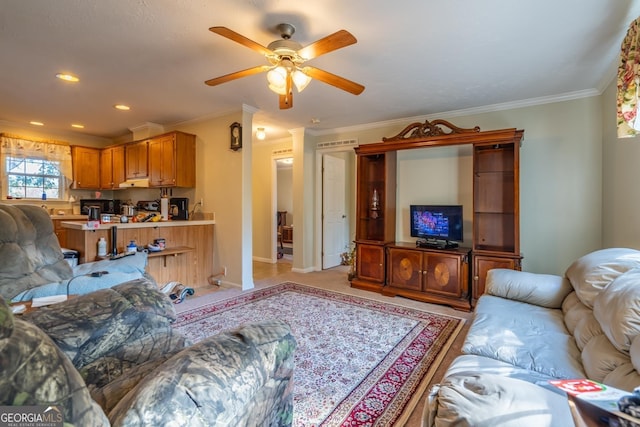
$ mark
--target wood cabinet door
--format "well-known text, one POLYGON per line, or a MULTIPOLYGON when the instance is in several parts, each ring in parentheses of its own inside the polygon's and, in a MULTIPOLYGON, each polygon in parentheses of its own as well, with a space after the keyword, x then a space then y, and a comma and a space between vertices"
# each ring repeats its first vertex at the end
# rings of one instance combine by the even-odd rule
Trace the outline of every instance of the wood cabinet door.
POLYGON ((520 270, 520 260, 516 258, 511 258, 483 255, 473 255, 473 273, 472 294, 472 298, 474 302, 485 292, 486 280, 487 272, 492 269, 501 268, 520 270))
MULTIPOLYGON (((176 185, 176 143, 175 134, 168 134, 150 140, 148 148, 149 170, 149 182, 150 186, 164 187, 176 185)), ((195 167, 192 165, 183 165, 186 167, 195 167)))
POLYGON ((419 251, 394 248, 388 248, 388 264, 389 272, 387 281, 387 285, 390 286, 418 291, 423 291, 423 273, 422 269, 423 261, 423 253, 419 251))
POLYGON ((121 182, 125 181, 125 150, 124 146, 118 146, 102 149, 100 154, 101 164, 100 168, 101 184, 101 189, 118 189, 121 182))
POLYGON ((126 180, 125 165, 125 147, 123 146, 111 147, 112 155, 112 161, 111 166, 113 187, 114 189, 119 188, 119 184, 126 180))
POLYGON ((112 162, 113 152, 111 148, 106 148, 101 151, 100 156, 100 187, 103 189, 113 189, 113 179, 112 162))
POLYGON ((67 236, 66 229, 61 226, 61 224, 62 220, 57 219, 53 219, 55 220, 52 220, 54 229, 54 232, 58 239, 59 244, 62 248, 66 248, 67 242, 67 236))
POLYGON ((143 178, 148 176, 148 141, 142 141, 140 142, 133 143, 126 145, 125 152, 126 178, 129 179, 143 178))
POLYGON ((367 280, 380 283, 384 282, 384 245, 377 245, 357 244, 357 277, 363 280, 367 280))
POLYGON ((465 291, 463 288, 464 283, 469 283, 462 278, 462 271, 463 261, 459 255, 439 254, 429 252, 425 257, 423 270, 423 274, 425 278, 425 290, 431 293, 439 294, 457 298, 461 297, 465 291))
POLYGON ((73 187, 75 189, 100 189, 100 149, 96 148, 76 146, 72 146, 72 156, 73 176, 74 180, 73 187))

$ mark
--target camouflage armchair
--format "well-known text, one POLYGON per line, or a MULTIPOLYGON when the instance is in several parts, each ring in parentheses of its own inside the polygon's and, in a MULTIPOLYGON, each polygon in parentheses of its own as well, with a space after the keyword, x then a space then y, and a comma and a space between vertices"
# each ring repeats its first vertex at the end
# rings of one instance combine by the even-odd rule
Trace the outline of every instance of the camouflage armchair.
POLYGON ((0 406, 60 405, 66 424, 81 426, 147 426, 180 425, 291 426, 293 410, 292 393, 293 357, 296 343, 287 324, 277 321, 248 325, 210 337, 193 346, 171 327, 176 317, 173 303, 148 276, 89 293, 15 317, 6 302, 16 294, 55 281, 69 279, 73 274, 63 257, 49 218, 41 208, 33 206, 12 206, 0 204, 0 305, 0 406))

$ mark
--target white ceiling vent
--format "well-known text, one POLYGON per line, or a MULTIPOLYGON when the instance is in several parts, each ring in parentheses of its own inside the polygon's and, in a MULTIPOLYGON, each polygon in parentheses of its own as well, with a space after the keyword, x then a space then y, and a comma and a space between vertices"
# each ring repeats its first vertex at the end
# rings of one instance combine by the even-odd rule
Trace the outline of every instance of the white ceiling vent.
POLYGON ((344 140, 324 142, 320 142, 316 145, 318 149, 323 148, 347 147, 349 147, 357 146, 358 142, 357 139, 350 139, 348 140, 344 140))

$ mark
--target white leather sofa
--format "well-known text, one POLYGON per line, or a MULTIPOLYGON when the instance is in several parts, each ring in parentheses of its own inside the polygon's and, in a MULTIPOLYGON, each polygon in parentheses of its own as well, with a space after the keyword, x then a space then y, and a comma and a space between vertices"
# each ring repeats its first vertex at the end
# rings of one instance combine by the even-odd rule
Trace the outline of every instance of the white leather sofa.
POLYGON ((471 326, 462 348, 462 353, 450 365, 442 381, 431 389, 423 414, 423 426, 574 426, 565 395, 547 384, 549 379, 588 378, 630 392, 640 384, 640 261, 640 251, 623 248, 610 248, 587 254, 573 263, 567 270, 564 277, 499 269, 488 271, 486 294, 479 299, 471 326))

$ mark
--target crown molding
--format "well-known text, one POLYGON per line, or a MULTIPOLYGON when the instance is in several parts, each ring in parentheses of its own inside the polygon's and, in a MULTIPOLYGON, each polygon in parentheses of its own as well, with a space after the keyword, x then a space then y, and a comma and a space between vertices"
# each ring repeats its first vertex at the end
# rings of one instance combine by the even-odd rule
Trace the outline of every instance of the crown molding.
POLYGON ((390 120, 336 128, 331 129, 315 130, 308 129, 307 133, 316 136, 330 135, 338 133, 355 132, 369 130, 383 127, 402 126, 409 122, 429 120, 445 117, 449 118, 501 111, 559 102, 563 102, 578 99, 601 95, 601 91, 594 89, 589 89, 550 96, 541 97, 496 104, 432 114, 402 118, 390 120))

